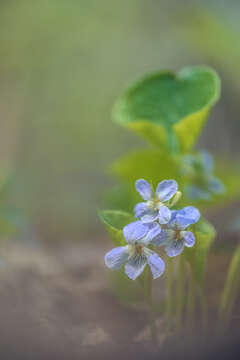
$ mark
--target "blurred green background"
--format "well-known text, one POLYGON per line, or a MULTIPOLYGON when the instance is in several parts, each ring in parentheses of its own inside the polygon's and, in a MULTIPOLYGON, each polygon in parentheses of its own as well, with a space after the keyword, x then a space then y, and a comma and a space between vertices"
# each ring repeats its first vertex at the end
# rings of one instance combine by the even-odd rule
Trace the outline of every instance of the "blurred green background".
POLYGON ((11 180, 6 201, 11 205, 21 209, 28 220, 28 226, 34 228, 39 237, 45 240, 85 240, 102 228, 96 214, 96 208, 101 202, 101 194, 115 181, 106 174, 108 164, 129 149, 141 145, 145 146, 144 142, 111 122, 111 110, 116 97, 131 83, 147 72, 163 69, 177 70, 189 65, 210 65, 216 69, 224 83, 221 101, 214 110, 200 140, 200 145, 214 152, 237 158, 240 150, 239 137, 240 52, 239 33, 239 19, 240 3, 236 1, 207 1, 125 0, 119 1, 99 0, 1 0, 0 5, 0 110, 1 116, 0 153, 2 182, 9 173, 11 180))

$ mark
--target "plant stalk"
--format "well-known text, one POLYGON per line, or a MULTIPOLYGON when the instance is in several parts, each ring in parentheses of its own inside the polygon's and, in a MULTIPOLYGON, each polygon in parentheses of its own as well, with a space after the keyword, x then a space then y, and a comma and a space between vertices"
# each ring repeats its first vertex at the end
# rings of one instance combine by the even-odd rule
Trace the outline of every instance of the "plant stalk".
POLYGON ((156 343, 157 339, 156 323, 155 318, 155 314, 153 306, 153 282, 151 270, 148 268, 147 284, 147 298, 149 309, 149 321, 151 332, 152 341, 155 343, 156 343))
POLYGON ((188 299, 187 306, 188 324, 188 328, 191 333, 194 329, 195 317, 195 283, 193 274, 190 272, 189 284, 188 291, 188 299))
POLYGON ((183 316, 184 296, 184 273, 185 269, 184 264, 184 256, 182 253, 179 258, 178 269, 178 278, 177 293, 176 300, 177 298, 176 309, 176 329, 178 333, 181 331, 182 321, 183 316))
POLYGON ((167 280, 167 291, 166 310, 167 327, 167 331, 171 330, 173 314, 173 310, 174 306, 173 301, 173 283, 174 279, 173 275, 174 269, 173 264, 173 260, 168 257, 167 258, 166 260, 167 264, 167 274, 166 272, 167 280))

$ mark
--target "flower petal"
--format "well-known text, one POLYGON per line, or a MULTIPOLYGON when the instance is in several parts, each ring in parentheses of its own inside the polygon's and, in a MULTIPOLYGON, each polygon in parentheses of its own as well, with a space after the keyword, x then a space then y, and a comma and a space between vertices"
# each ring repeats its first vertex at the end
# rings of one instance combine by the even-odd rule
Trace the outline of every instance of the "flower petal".
POLYGON ((135 221, 137 222, 133 222, 127 225, 123 228, 123 234, 125 238, 125 239, 129 244, 133 244, 135 243, 146 235, 148 231, 148 228, 140 221, 135 221))
POLYGON ((150 268, 154 279, 155 279, 162 275, 165 269, 165 264, 163 260, 155 253, 153 252, 152 254, 147 257, 147 262, 150 268))
POLYGON ((178 211, 176 210, 172 210, 171 213, 171 217, 168 223, 167 224, 167 228, 172 229, 178 228, 177 227, 176 216, 178 211))
POLYGON ((152 197, 152 189, 150 185, 147 181, 143 179, 138 179, 140 180, 137 180, 135 185, 136 187, 136 189, 144 200, 150 200, 152 197))
POLYGON ((177 229, 179 229, 183 230, 190 225, 195 223, 199 220, 200 216, 200 213, 198 209, 194 207, 190 206, 188 206, 174 213, 175 215, 174 219, 171 218, 170 223, 173 221, 175 222, 175 225, 177 229))
POLYGON ((151 244, 155 246, 159 246, 166 245, 168 242, 168 237, 169 239, 168 232, 170 231, 174 233, 175 235, 175 231, 171 230, 164 230, 162 229, 160 234, 151 241, 151 244))
POLYGON ((140 218, 148 213, 148 209, 149 210, 147 205, 146 202, 141 202, 139 203, 135 206, 134 211, 136 218, 140 218))
POLYGON ((171 217, 171 212, 168 207, 164 206, 162 206, 159 208, 158 219, 160 224, 166 224, 170 221, 171 217))
POLYGON ((129 255, 127 246, 121 246, 123 247, 118 247, 113 249, 106 254, 104 259, 105 261, 106 266, 111 269, 114 270, 120 269, 123 264, 128 260, 129 255))
POLYGON ((195 241, 195 237, 193 233, 189 231, 182 231, 181 234, 181 236, 184 242, 184 245, 188 247, 192 247, 194 245, 195 241))
POLYGON ((141 219, 142 222, 148 224, 146 223, 151 223, 155 221, 156 219, 157 221, 158 215, 158 210, 155 211, 151 209, 148 209, 148 213, 144 215, 141 219))
POLYGON ((215 177, 211 177, 207 182, 207 186, 209 190, 210 191, 217 194, 220 194, 225 192, 225 187, 223 183, 217 178, 215 177))
POLYGON ((181 240, 174 240, 165 247, 165 250, 167 254, 169 257, 173 257, 178 255, 183 251, 184 247, 184 242, 181 240))
POLYGON ((143 271, 145 267, 147 262, 146 260, 146 256, 144 255, 137 255, 139 256, 135 256, 129 260, 127 264, 125 266, 125 272, 128 277, 133 280, 135 280, 143 271))
POLYGON ((161 232, 161 228, 159 224, 155 222, 144 225, 148 228, 148 230, 147 234, 140 242, 146 246, 150 244, 154 238, 156 238, 161 232))
POLYGON ((172 196, 176 193, 178 189, 178 185, 176 181, 174 180, 164 180, 158 184, 156 191, 156 195, 160 201, 164 202, 172 198, 172 196))

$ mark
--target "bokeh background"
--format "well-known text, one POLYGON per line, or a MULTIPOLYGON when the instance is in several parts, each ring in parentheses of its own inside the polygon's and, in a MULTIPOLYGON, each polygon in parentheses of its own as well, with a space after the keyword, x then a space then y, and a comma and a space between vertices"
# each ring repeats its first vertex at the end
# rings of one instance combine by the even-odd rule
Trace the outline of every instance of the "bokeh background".
MULTIPOLYGON (((99 0, 0 0, 0 112, 1 120, 0 143, 0 173, 3 186, 1 208, 5 209, 18 209, 13 217, 19 231, 11 237, 15 247, 22 242, 56 244, 82 243, 83 248, 90 252, 95 243, 106 237, 105 231, 97 218, 96 208, 100 206, 103 194, 115 182, 106 172, 108 164, 129 149, 145 145, 143 141, 112 122, 111 112, 115 99, 127 86, 147 72, 163 69, 178 70, 187 65, 209 65, 215 68, 222 80, 222 99, 213 110, 199 143, 199 147, 204 147, 216 154, 238 159, 240 148, 239 138, 240 124, 239 120, 240 104, 240 58, 239 25, 240 1, 218 0, 123 0, 119 1, 99 0)), ((19 249, 14 254, 16 263, 23 254, 19 249)), ((76 254, 75 263, 82 263, 81 251, 76 254)), ((24 252, 27 256, 20 263, 28 262, 33 254, 24 252)), ((40 258, 40 268, 45 269, 40 258)))

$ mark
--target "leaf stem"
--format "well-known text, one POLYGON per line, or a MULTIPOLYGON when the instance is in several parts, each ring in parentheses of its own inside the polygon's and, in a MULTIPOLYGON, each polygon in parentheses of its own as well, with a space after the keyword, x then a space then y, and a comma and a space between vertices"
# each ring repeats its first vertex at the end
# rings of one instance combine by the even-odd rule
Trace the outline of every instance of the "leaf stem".
POLYGON ((149 322, 150 324, 152 341, 153 341, 155 344, 157 339, 156 337, 157 333, 156 331, 156 327, 155 314, 153 306, 153 282, 151 270, 148 267, 148 276, 146 277, 147 285, 147 298, 149 309, 149 322))
POLYGON ((229 323, 231 316, 233 307, 236 300, 237 294, 238 289, 240 285, 240 279, 239 275, 240 269, 240 243, 234 253, 232 259, 230 263, 227 277, 221 298, 219 312, 218 333, 221 333, 225 329, 226 329, 229 323))
POLYGON ((167 292, 166 309, 167 327, 167 331, 169 331, 171 329, 173 313, 173 283, 174 279, 173 274, 174 269, 173 264, 173 260, 168 257, 167 258, 167 292))
POLYGON ((184 264, 184 256, 182 253, 179 258, 178 269, 178 278, 177 293, 176 300, 177 298, 176 311, 176 329, 178 333, 179 333, 181 329, 183 313, 184 297, 184 273, 185 269, 184 264))
POLYGON ((201 288, 199 293, 201 305, 202 311, 202 326, 203 334, 205 334, 207 330, 208 324, 208 306, 205 293, 203 288, 201 288))
POLYGON ((195 282, 194 277, 192 271, 190 271, 189 283, 188 292, 187 310, 188 320, 188 328, 191 333, 194 329, 195 315, 195 282))

